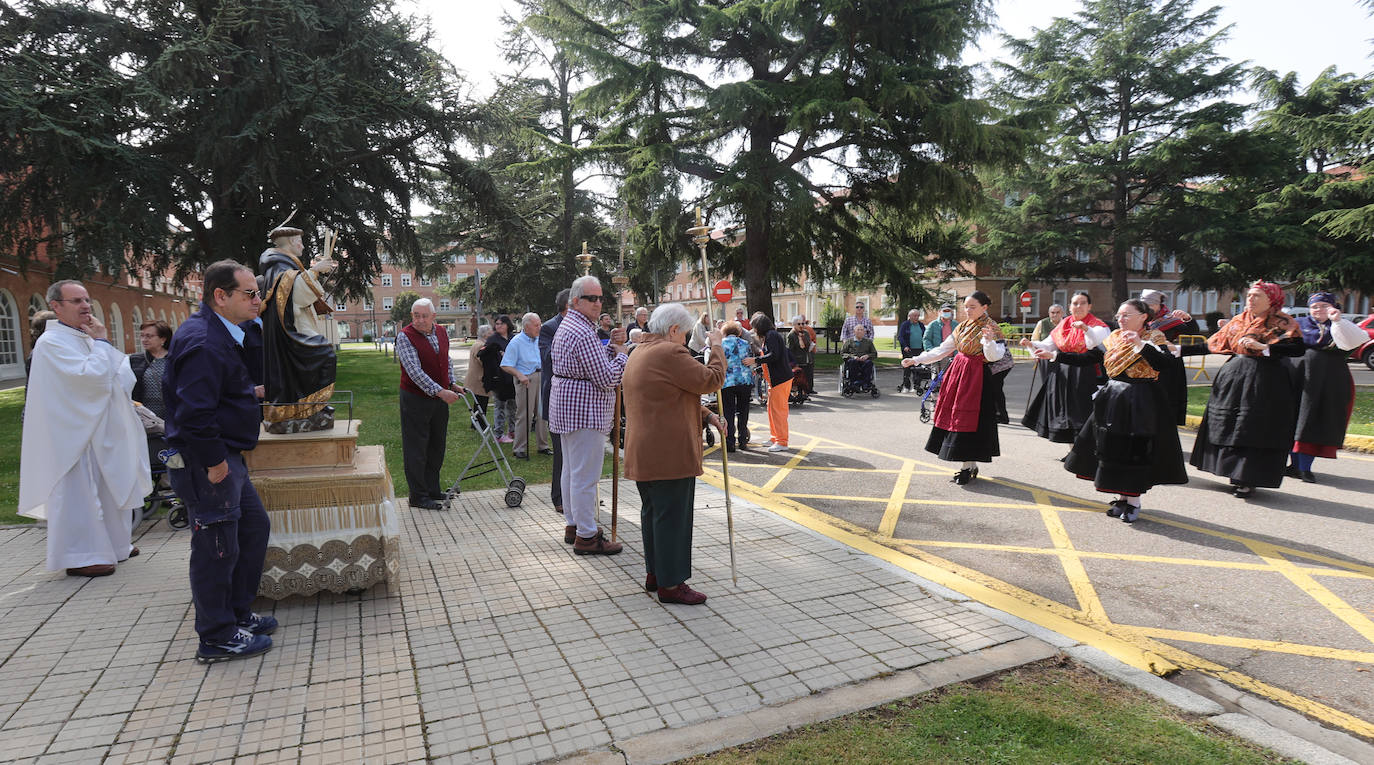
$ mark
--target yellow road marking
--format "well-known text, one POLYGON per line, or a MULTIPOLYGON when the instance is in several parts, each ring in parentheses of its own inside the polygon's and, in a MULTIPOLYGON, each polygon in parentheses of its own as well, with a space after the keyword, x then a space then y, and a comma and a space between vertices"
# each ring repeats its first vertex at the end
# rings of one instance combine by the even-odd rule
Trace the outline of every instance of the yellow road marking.
POLYGON ((1342 621, 1357 631, 1369 641, 1374 642, 1374 622, 1302 571, 1295 565, 1282 556, 1274 545, 1253 540, 1246 542, 1247 546, 1300 589, 1306 593, 1342 621))
MULTIPOLYGON (((1108 635, 1096 626, 1065 615, 1068 608, 1025 591, 1010 594, 989 585, 995 583, 1010 587, 975 571, 973 576, 963 576, 924 560, 921 555, 901 552, 879 541, 875 532, 827 515, 800 503, 765 492, 761 488, 739 480, 732 480, 733 493, 786 518, 866 553, 958 591, 988 605, 1036 623, 1076 640, 1088 643, 1132 666, 1161 675, 1177 670, 1178 665, 1149 650, 1142 649, 1134 642, 1108 635)), ((719 472, 707 469, 701 477, 716 487, 722 487, 719 472)))
POLYGON ((762 491, 773 491, 795 467, 801 463, 809 453, 819 443, 819 439, 813 438, 807 445, 799 449, 789 461, 779 468, 777 473, 762 486, 762 491))
POLYGON ((1109 622, 1104 608, 1081 561, 1074 553, 1074 546, 1057 511, 1049 507, 1048 499, 1042 490, 1032 490, 1032 497, 1040 508, 1040 514, 1055 548, 1063 553, 1058 557, 1081 609, 1090 621, 1105 623, 1109 622))
MULTIPOLYGON (((974 598, 986 604, 1094 646, 1128 664, 1162 675, 1184 667, 1208 674, 1241 689, 1264 696, 1307 715, 1367 737, 1374 737, 1374 724, 1159 641, 1169 639, 1368 663, 1368 652, 1115 624, 1090 618, 1086 608, 1083 612, 934 555, 914 545, 999 549, 1075 559, 1098 558, 1279 572, 1366 637, 1374 624, 1312 577, 1374 578, 1374 567, 1251 539, 1182 522, 1152 517, 1152 521, 1207 536, 1235 541, 1265 559, 1265 564, 1196 560, 1125 554, 1084 552, 1071 548, 1046 549, 926 540, 893 540, 790 499, 820 499, 892 503, 892 499, 830 495, 778 494, 738 480, 735 494, 836 540, 974 598), (1336 567, 1331 569, 1297 565, 1283 556, 1300 558, 1336 567)), ((1101 512, 1081 498, 1004 479, 990 478, 986 480, 1037 495, 1035 504, 948 502, 936 500, 905 500, 901 503, 1038 510, 1042 514, 1064 512, 1101 512), (1068 508, 1049 504, 1051 498, 1069 503, 1068 508)), ((827 448, 853 450, 917 465, 939 475, 949 468, 812 436, 806 452, 825 442, 827 448)), ((719 473, 709 469, 702 478, 717 487, 721 486, 719 473)), ((798 467, 793 459, 778 472, 783 475, 798 467)), ((775 488, 783 478, 777 474, 769 483, 775 488)), ((874 468, 871 472, 895 472, 874 468)), ((928 472, 912 470, 912 475, 928 472)))
POLYGON ((914 461, 908 459, 903 461, 902 468, 898 475, 879 526, 878 532, 881 536, 892 537, 904 503, 905 497, 909 487, 913 469, 915 465, 914 461))
MULTIPOLYGON (((935 505, 949 507, 972 507, 1006 509, 1022 509, 1031 510, 1038 509, 1037 505, 1027 503, 1005 502, 979 502, 920 499, 906 498, 902 503, 916 505, 935 505)), ((797 499, 809 499, 851 502, 888 503, 890 498, 805 493, 795 492, 774 492, 782 496, 797 499)), ((1070 512, 1102 513, 1099 508, 1073 507, 1045 505, 1051 509, 1070 512)), ((913 475, 920 474, 918 470, 913 475)))
POLYGON ((1290 654, 1312 657, 1370 664, 1374 664, 1374 652, 1367 652, 1321 646, 1306 645, 1277 641, 1263 640, 1149 627, 1118 625, 1123 628, 1144 636, 1166 640, 1174 640, 1290 654))
POLYGON ((1241 690, 1265 697, 1289 707, 1300 713, 1368 738, 1374 737, 1374 723, 1297 694, 1269 684, 1242 673, 1165 644, 1158 651, 1164 656, 1176 661, 1186 667, 1212 676, 1241 690))
MULTIPOLYGON (((1116 553, 1075 550, 1075 555, 1081 558, 1111 560, 1127 562, 1156 563, 1254 571, 1273 571, 1273 567, 1264 563, 1256 563, 1134 554, 1128 553, 1116 553)), ((924 539, 898 539, 894 541, 921 547, 937 547, 961 549, 971 549, 1039 555, 1062 555, 1060 550, 1025 546, 924 539)), ((1310 567, 1299 567, 1300 571, 1309 575, 1339 578, 1374 579, 1369 575, 1355 571, 1310 567)))

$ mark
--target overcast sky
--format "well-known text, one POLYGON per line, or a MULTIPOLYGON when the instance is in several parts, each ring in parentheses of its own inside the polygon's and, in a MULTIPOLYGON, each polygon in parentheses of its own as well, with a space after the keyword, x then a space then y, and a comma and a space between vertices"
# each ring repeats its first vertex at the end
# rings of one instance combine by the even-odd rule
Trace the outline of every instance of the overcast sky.
MULTIPOLYGON (((1374 69, 1369 39, 1374 37, 1374 20, 1356 0, 1231 0, 1222 3, 1221 23, 1232 25, 1231 35, 1220 51, 1234 60, 1243 60, 1284 73, 1297 70, 1304 84, 1332 64, 1341 72, 1367 73, 1374 69)), ((492 74, 505 66, 495 47, 503 32, 499 19, 503 10, 514 5, 504 0, 400 0, 431 20, 442 52, 471 79, 479 97, 490 93, 492 74)), ((998 23, 1010 35, 1026 38, 1032 28, 1045 27, 1055 16, 1071 16, 1079 7, 1077 0, 997 0, 998 23)), ((981 62, 998 58, 1001 53, 998 35, 985 36, 979 50, 969 50, 966 61, 981 62)), ((1201 1, 1196 8, 1210 7, 1201 1)))

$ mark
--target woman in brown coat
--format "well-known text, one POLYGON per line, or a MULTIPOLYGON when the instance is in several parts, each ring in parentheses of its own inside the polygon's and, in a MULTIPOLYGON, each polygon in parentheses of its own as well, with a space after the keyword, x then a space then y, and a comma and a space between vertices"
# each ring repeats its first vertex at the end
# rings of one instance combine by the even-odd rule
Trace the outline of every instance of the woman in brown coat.
POLYGON ((657 591, 660 603, 702 604, 707 597, 685 584, 691 573, 691 545, 696 477, 702 473, 700 432, 704 421, 721 430, 719 418, 701 405, 700 396, 720 390, 726 374, 721 331, 714 329, 707 334, 708 362, 703 366, 686 346, 696 320, 681 304, 670 303, 659 306, 649 319, 648 326, 626 366, 623 380, 626 424, 625 477, 636 481, 641 500, 641 527, 647 575, 645 590, 657 591))
POLYGON ((469 391, 473 393, 484 420, 486 418, 489 396, 482 382, 484 374, 483 364, 477 355, 482 349, 487 339, 493 331, 490 325, 484 324, 478 327, 475 340, 470 349, 468 365, 463 385, 469 391))

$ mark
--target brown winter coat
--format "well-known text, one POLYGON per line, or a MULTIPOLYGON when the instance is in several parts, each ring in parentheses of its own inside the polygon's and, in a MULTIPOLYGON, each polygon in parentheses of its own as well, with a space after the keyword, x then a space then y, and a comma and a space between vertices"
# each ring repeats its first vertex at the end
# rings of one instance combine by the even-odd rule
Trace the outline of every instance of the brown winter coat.
POLYGON ((725 376, 725 357, 719 345, 712 347, 708 365, 701 364, 684 345, 669 342, 663 336, 645 334, 630 356, 623 377, 626 426, 625 478, 638 481, 670 480, 697 476, 702 473, 701 434, 703 418, 710 413, 700 403, 700 395, 719 391, 725 376))

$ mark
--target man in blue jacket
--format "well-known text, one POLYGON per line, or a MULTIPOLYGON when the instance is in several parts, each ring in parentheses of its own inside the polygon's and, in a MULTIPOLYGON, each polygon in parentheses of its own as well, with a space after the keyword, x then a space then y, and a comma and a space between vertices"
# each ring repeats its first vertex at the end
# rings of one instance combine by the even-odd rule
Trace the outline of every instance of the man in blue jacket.
POLYGON ((163 381, 168 449, 165 453, 173 490, 186 503, 192 525, 189 568, 196 630, 200 638, 196 660, 209 663, 252 656, 270 650, 277 619, 250 611, 261 577, 270 528, 269 518, 249 478, 242 453, 256 447, 261 417, 240 325, 256 316, 261 297, 252 270, 230 259, 209 265, 203 276, 203 304, 175 332, 163 381))

